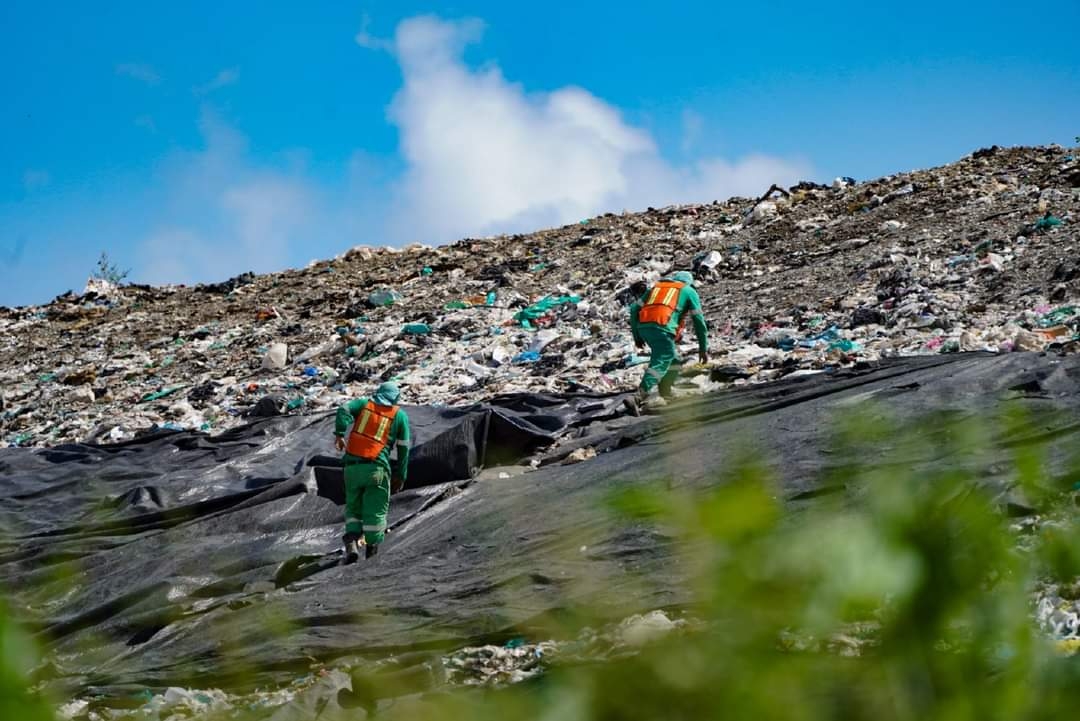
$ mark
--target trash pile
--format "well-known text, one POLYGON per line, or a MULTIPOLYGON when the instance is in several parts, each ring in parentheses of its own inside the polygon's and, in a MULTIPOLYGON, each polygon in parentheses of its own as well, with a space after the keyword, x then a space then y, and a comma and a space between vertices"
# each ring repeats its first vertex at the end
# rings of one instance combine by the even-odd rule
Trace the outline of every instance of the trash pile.
POLYGON ((994 146, 939 168, 903 173, 860 183, 844 177, 829 185, 804 182, 787 190, 773 186, 765 196, 602 216, 531 234, 462 240, 446 247, 357 248, 307 268, 192 287, 116 286, 98 279, 43 306, 0 309, 0 442, 8 446, 42 446, 74 441, 119 442, 153 429, 196 429, 216 433, 255 417, 325 410, 366 391, 377 381, 396 379, 409 403, 455 405, 514 391, 615 391, 634 387, 648 358, 634 347, 625 316, 636 286, 675 268, 694 269, 712 334, 711 366, 688 366, 676 392, 697 393, 898 356, 969 351, 1054 350, 1071 353, 1080 348, 1080 262, 1076 233, 1080 212, 1080 160, 1076 151, 1057 146, 1007 149, 994 146))
POLYGON ((673 633, 683 633, 703 628, 700 622, 680 618, 673 620, 662 610, 632 616, 599 629, 584 628, 572 639, 531 642, 519 637, 502 644, 462 648, 440 656, 436 654, 422 660, 389 658, 376 662, 360 658, 347 658, 332 667, 315 664, 311 672, 284 687, 231 695, 218 689, 200 690, 170 687, 156 694, 147 688, 132 694, 124 708, 105 704, 93 697, 75 699, 58 710, 60 718, 91 721, 147 719, 155 721, 176 721, 207 716, 221 719, 248 718, 251 711, 273 714, 274 719, 304 719, 323 714, 331 704, 341 709, 366 708, 375 713, 380 702, 413 693, 468 687, 496 688, 533 678, 556 663, 569 665, 594 662, 637 653, 640 649, 673 633))

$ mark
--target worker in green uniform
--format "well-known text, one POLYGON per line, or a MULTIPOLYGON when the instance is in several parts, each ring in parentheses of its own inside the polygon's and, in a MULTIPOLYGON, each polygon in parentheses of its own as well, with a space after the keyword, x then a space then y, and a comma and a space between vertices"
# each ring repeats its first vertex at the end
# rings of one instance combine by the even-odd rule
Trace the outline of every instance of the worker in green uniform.
POLYGON ((651 350, 651 360, 639 387, 637 400, 650 409, 666 405, 665 398, 670 397, 672 387, 678 376, 678 366, 683 362, 678 358, 677 343, 681 338, 684 322, 688 316, 692 321, 699 348, 700 363, 708 363, 708 335, 700 298, 693 286, 694 278, 691 272, 680 271, 660 280, 645 292, 638 301, 630 305, 630 325, 635 344, 641 349, 647 345, 651 350))
POLYGON ((396 385, 390 382, 381 384, 372 398, 358 398, 339 407, 336 416, 335 432, 337 449, 344 452, 345 513, 344 560, 346 564, 355 563, 359 558, 359 545, 365 545, 365 558, 373 557, 385 537, 391 491, 401 490, 407 478, 411 432, 408 417, 397 405, 401 393, 396 385), (391 464, 391 453, 395 448, 397 452, 396 464, 391 464))

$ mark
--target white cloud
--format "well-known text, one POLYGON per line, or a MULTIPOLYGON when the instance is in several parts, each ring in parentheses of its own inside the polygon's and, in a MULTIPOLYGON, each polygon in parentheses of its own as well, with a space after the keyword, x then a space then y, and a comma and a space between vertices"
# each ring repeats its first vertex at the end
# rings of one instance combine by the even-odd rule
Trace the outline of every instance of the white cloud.
POLYGON ((238 68, 234 67, 224 69, 218 72, 213 79, 203 85, 197 87, 194 92, 198 95, 204 95, 235 84, 239 81, 240 75, 238 68))
POLYGON ((355 37, 355 41, 362 47, 374 50, 393 51, 393 41, 372 35, 369 31, 371 20, 368 14, 364 12, 361 22, 361 28, 355 37))
MULTIPOLYGON (((756 194, 773 183, 791 183, 812 174, 806 162, 760 155, 734 160, 707 158, 680 166, 666 161, 649 133, 626 122, 617 109, 581 88, 571 86, 535 94, 506 79, 495 64, 472 69, 462 61, 463 50, 482 35, 483 24, 475 20, 451 22, 428 16, 402 21, 389 48, 401 66, 405 83, 391 104, 390 118, 399 128, 406 170, 396 187, 397 213, 391 232, 400 239, 444 241, 464 235, 526 230, 565 223, 607 211, 756 194)), ((368 34, 365 26, 357 40, 366 47, 385 47, 368 34)))
POLYGON ((154 283, 189 283, 219 280, 245 271, 269 272, 290 266, 293 253, 321 232, 321 202, 316 188, 304 177, 302 168, 289 171, 259 165, 248 157, 246 139, 211 113, 205 111, 201 126, 206 145, 204 151, 175 156, 161 172, 160 185, 166 190, 154 215, 162 220, 139 245, 138 281, 154 283))
POLYGON ((115 69, 117 74, 137 80, 151 86, 159 85, 161 78, 155 69, 147 64, 137 63, 124 63, 117 65, 115 69))
MULTIPOLYGON (((712 157, 676 164, 665 158, 650 133, 627 122, 617 108, 576 86, 535 93, 505 78, 497 65, 467 66, 461 57, 467 45, 480 38, 484 26, 478 21, 448 22, 425 16, 400 23, 392 41, 372 37, 365 26, 356 38, 361 45, 390 51, 402 67, 403 84, 387 111, 401 138, 400 160, 358 152, 343 161, 337 183, 316 182, 307 170, 304 152, 278 154, 271 160, 256 160, 244 136, 208 111, 202 118, 203 151, 173 154, 160 169, 151 193, 155 200, 142 209, 154 223, 142 236, 134 280, 158 283, 188 283, 220 280, 244 271, 267 272, 297 264, 317 253, 329 257, 354 244, 414 241, 443 242, 469 235, 534 230, 612 211, 757 194, 773 183, 790 183, 813 174, 805 163, 763 154, 731 159, 712 157)), ((221 73, 203 89, 227 85, 238 77, 236 70, 221 73)), ((686 128, 692 135, 695 119, 686 128)))
POLYGON ((683 111, 681 119, 682 131, 681 148, 684 154, 689 153, 697 146, 704 132, 705 126, 705 119, 701 114, 689 109, 683 111))

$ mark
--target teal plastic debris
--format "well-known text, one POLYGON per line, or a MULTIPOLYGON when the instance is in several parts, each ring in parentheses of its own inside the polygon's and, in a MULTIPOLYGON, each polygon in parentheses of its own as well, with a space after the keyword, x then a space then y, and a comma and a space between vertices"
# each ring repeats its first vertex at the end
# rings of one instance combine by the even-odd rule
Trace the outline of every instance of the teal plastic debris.
POLYGON ((142 397, 141 402, 148 402, 158 400, 167 397, 184 388, 181 384, 180 386, 176 386, 149 393, 142 397))
POLYGON ((409 323, 404 326, 402 330, 403 333, 411 335, 429 335, 431 332, 431 327, 424 323, 409 323))
POLYGON ((515 314, 514 319, 520 323, 524 328, 531 329, 534 327, 533 323, 553 309, 566 304, 577 304, 582 299, 578 296, 547 296, 515 314))
POLYGON ((395 290, 378 290, 369 294, 367 299, 369 304, 373 306, 389 306, 402 300, 403 296, 395 290))
POLYGON ((849 353, 857 351, 861 349, 861 346, 857 343, 848 339, 841 339, 833 342, 827 347, 827 351, 839 350, 844 353, 849 353))
POLYGON ((506 643, 504 647, 508 649, 514 649, 522 647, 525 643, 525 639, 520 637, 511 639, 506 643))
POLYGON ((833 326, 820 333, 810 336, 798 342, 798 346, 806 348, 815 348, 821 343, 830 345, 841 340, 837 326, 833 326))
POLYGON ((421 272, 422 277, 423 276, 432 276, 433 274, 433 269, 429 267, 424 267, 421 272))
POLYGON ((287 403, 287 410, 294 410, 303 406, 305 402, 305 398, 299 397, 301 398, 295 398, 291 400, 287 403))
POLYGON ((540 353, 535 351, 524 351, 513 358, 513 363, 518 364, 534 363, 540 361, 540 353))
POLYGON ((1046 230, 1056 226, 1062 225, 1063 221, 1059 218, 1048 213, 1044 217, 1040 218, 1035 224, 1035 228, 1039 230, 1046 230))
POLYGON ((1038 322, 1040 326, 1045 328, 1058 325, 1078 314, 1078 307, 1069 305, 1061 307, 1049 312, 1040 318, 1038 322))
POLYGON ((485 305, 489 307, 494 306, 497 298, 497 295, 495 291, 490 291, 486 294, 485 305))

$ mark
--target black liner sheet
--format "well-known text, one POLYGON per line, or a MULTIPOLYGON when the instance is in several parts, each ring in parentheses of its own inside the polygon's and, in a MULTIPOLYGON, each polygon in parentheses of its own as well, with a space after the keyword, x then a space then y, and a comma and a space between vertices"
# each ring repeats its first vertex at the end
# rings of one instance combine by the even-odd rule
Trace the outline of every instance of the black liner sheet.
MULTIPOLYGON (((873 408, 900 425, 934 412, 963 417, 989 414, 1004 406, 1022 409, 1038 421, 1031 433, 1050 444, 1052 463, 1062 465, 1080 430, 1080 363, 1076 356, 959 354, 904 359, 854 370, 805 376, 674 403, 662 415, 633 418, 622 413, 622 396, 505 396, 465 409, 408 407, 417 439, 409 487, 392 499, 389 537, 376 558, 348 567, 339 566, 342 511, 330 416, 270 418, 216 436, 166 431, 116 445, 67 445, 44 450, 0 449, 0 584, 45 646, 51 661, 42 676, 67 692, 122 695, 131 689, 177 686, 243 689, 290 681, 312 663, 352 655, 375 659, 408 652, 458 647, 522 633, 582 602, 609 618, 686 602, 684 571, 671 560, 668 538, 605 511, 614 490, 636 486, 703 488, 715 484, 736 454, 749 447, 774 470, 792 507, 836 490, 824 482, 834 458, 828 451, 828 429, 839 415, 873 408), (535 472, 483 481, 473 480, 479 468, 531 461, 543 464, 535 472), (562 466, 568 452, 585 445, 600 451, 596 459, 562 466)), ((997 437, 979 476, 1009 495, 1008 463, 994 463, 1030 437, 997 437)), ((912 463, 936 467, 953 462, 927 437, 926 454, 912 463)))

